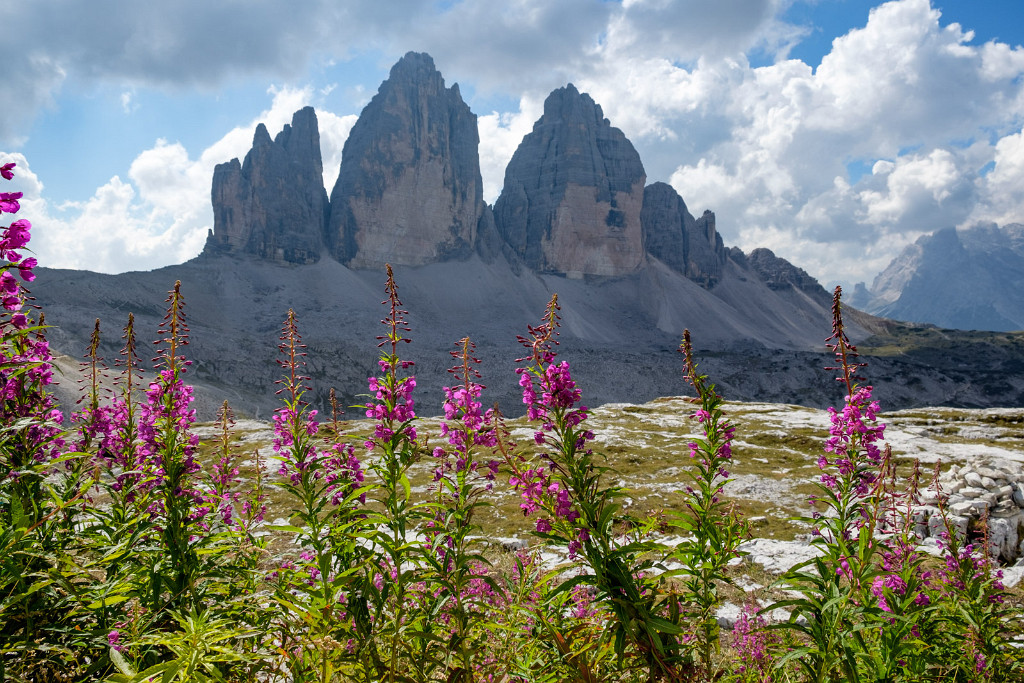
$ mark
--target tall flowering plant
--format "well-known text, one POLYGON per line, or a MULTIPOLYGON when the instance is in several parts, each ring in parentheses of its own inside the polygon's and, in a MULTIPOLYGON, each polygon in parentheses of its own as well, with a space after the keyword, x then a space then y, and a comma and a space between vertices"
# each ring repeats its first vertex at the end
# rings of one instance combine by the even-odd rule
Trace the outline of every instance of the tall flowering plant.
POLYGON ((107 491, 112 501, 110 511, 118 528, 139 514, 148 514, 151 492, 159 480, 155 475, 155 463, 140 443, 140 421, 141 407, 137 393, 142 385, 142 376, 139 364, 134 318, 130 312, 122 336, 124 343, 114 364, 122 369, 116 380, 116 394, 109 407, 109 418, 103 438, 93 444, 95 462, 107 473, 110 483, 107 491))
MULTIPOLYGON (((73 536, 73 517, 62 513, 83 496, 64 484, 50 485, 46 478, 65 479, 66 466, 78 459, 75 454, 65 455, 64 433, 61 427, 62 415, 48 389, 53 382, 52 356, 45 334, 45 323, 41 313, 36 320, 23 284, 34 280, 35 259, 24 254, 30 239, 31 222, 23 217, 0 227, 0 597, 0 678, 7 661, 23 661, 23 671, 45 676, 49 669, 48 657, 71 661, 75 654, 58 646, 37 647, 56 638, 67 611, 48 574, 60 564, 66 540, 73 536)), ((0 218, 20 211, 21 192, 0 192, 0 218)), ((0 164, 0 177, 8 181, 14 178, 14 163, 0 164)))
POLYGON ((178 280, 166 299, 168 308, 158 333, 156 367, 156 376, 145 391, 146 400, 140 407, 138 431, 139 437, 139 457, 148 476, 145 486, 152 484, 154 495, 149 508, 150 515, 159 532, 163 553, 156 557, 151 576, 150 608, 157 612, 165 607, 185 611, 202 608, 201 587, 198 582, 202 563, 198 549, 209 527, 206 517, 211 512, 196 481, 200 466, 196 458, 199 440, 190 430, 197 416, 192 406, 194 389, 184 382, 184 375, 191 363, 183 354, 188 338, 181 284, 178 280))
POLYGON ((279 623, 281 650, 286 653, 287 666, 295 680, 333 681, 333 672, 344 666, 351 654, 348 643, 354 635, 349 600, 365 552, 359 542, 365 516, 360 510, 364 495, 362 466, 350 445, 322 440, 316 410, 310 409, 305 399, 309 377, 303 374, 306 355, 293 310, 289 310, 281 335, 279 364, 286 374, 278 382, 283 404, 274 414, 274 438, 273 447, 283 481, 280 485, 289 495, 294 504, 291 524, 273 528, 295 534, 297 543, 302 549, 296 561, 288 560, 274 572, 277 602, 284 608, 284 614, 292 612, 297 619, 285 619, 279 623))
POLYGON ((417 545, 412 538, 418 510, 412 495, 408 472, 422 451, 417 438, 415 404, 412 394, 416 386, 415 376, 407 373, 414 363, 401 357, 398 349, 412 340, 405 335, 412 330, 407 323, 392 269, 388 263, 384 305, 388 312, 383 324, 386 332, 377 337, 380 353, 378 364, 380 374, 368 378, 368 402, 360 407, 374 423, 372 434, 365 440, 369 461, 368 469, 378 481, 372 494, 380 514, 371 519, 374 524, 375 566, 371 567, 362 588, 363 608, 355 617, 361 632, 361 644, 379 679, 390 682, 401 680, 410 670, 422 677, 422 669, 432 661, 425 651, 431 646, 429 639, 415 638, 412 634, 427 632, 429 628, 416 613, 410 588, 415 578, 419 558, 417 545))
POLYGON ((104 360, 99 354, 100 334, 100 319, 96 318, 84 361, 81 365, 85 375, 78 383, 85 384, 83 394, 77 401, 78 405, 85 404, 82 408, 70 416, 71 422, 75 424, 78 432, 72 445, 74 450, 82 452, 90 450, 92 446, 103 439, 110 430, 110 409, 108 403, 101 401, 103 394, 100 381, 107 375, 104 360))
MULTIPOLYGON (((6 495, 0 498, 0 515, 10 524, 23 528, 32 527, 45 517, 48 497, 42 494, 42 481, 52 460, 60 455, 63 444, 60 425, 63 418, 47 388, 53 383, 52 356, 45 337, 43 321, 34 322, 22 282, 33 282, 37 260, 24 254, 31 237, 31 222, 22 217, 0 228, 0 369, 0 482, 6 495)), ((17 213, 20 209, 21 192, 0 192, 0 215, 17 213)), ((0 176, 7 180, 13 179, 15 163, 0 165, 0 176)))
POLYGON ((688 473, 692 482, 683 492, 683 511, 674 514, 674 526, 683 533, 684 539, 670 555, 682 565, 681 569, 670 571, 667 575, 682 577, 684 589, 680 608, 691 630, 686 639, 687 663, 695 667, 704 680, 712 680, 718 675, 716 657, 719 653, 719 627, 716 612, 722 601, 719 591, 720 585, 732 583, 727 571, 730 562, 739 556, 738 546, 747 536, 748 526, 740 520, 733 507, 723 500, 724 486, 730 481, 728 469, 732 458, 731 445, 735 428, 722 411, 722 398, 698 371, 693 356, 689 330, 685 330, 680 350, 684 356, 686 376, 697 394, 692 400, 698 407, 691 417, 700 424, 703 436, 688 444, 691 469, 688 473))
MULTIPOLYGON (((83 536, 87 544, 107 558, 102 564, 104 578, 94 588, 106 596, 133 593, 140 595, 149 591, 133 584, 149 582, 133 576, 133 572, 143 572, 149 560, 147 553, 140 552, 141 547, 154 548, 159 531, 155 513, 159 509, 158 462, 140 440, 141 407, 138 394, 142 384, 134 328, 134 315, 130 313, 122 337, 124 343, 115 364, 122 369, 115 381, 115 394, 108 404, 94 407, 91 401, 77 416, 81 437, 79 446, 91 456, 96 491, 108 500, 108 505, 89 507, 83 536)), ((114 618, 105 607, 106 597, 97 601, 101 608, 96 620, 102 625, 114 618)), ((148 612, 158 599, 146 600, 148 612)), ((90 357, 95 353, 90 346, 90 357)))
POLYGON ((473 519, 475 511, 486 503, 480 498, 492 488, 499 462, 485 455, 493 454, 497 444, 494 409, 483 411, 480 397, 484 387, 475 381, 481 377, 475 367, 480 361, 473 356, 475 347, 468 337, 456 343, 458 350, 450 352, 456 363, 449 371, 458 381, 454 386, 444 387, 445 399, 440 430, 446 445, 433 448, 436 501, 431 504, 427 532, 427 544, 424 560, 429 573, 428 584, 440 588, 437 597, 443 605, 443 617, 449 630, 443 665, 449 676, 472 676, 482 658, 483 631, 473 629, 482 618, 498 587, 483 569, 487 562, 472 534, 480 529, 473 519))
POLYGON ((528 335, 517 338, 528 352, 517 371, 529 420, 536 425, 535 442, 545 450, 537 458, 505 457, 511 473, 510 484, 519 492, 524 515, 537 514, 535 533, 547 543, 566 548, 570 558, 580 563, 581 574, 560 584, 555 594, 571 590, 578 585, 594 585, 597 600, 611 612, 610 631, 618 657, 635 652, 651 672, 652 680, 674 675, 680 650, 677 636, 684 632, 678 624, 678 612, 660 615, 666 603, 657 583, 646 574, 653 564, 649 554, 655 547, 648 536, 655 522, 630 519, 623 513, 619 501, 624 494, 619 487, 604 487, 601 478, 608 469, 597 465, 590 444, 595 435, 585 425, 588 413, 567 361, 555 361, 560 308, 555 295, 548 304, 541 325, 528 327, 528 335))
POLYGON ((878 422, 879 403, 872 398, 872 387, 858 384, 862 379, 855 373, 866 364, 857 361, 858 353, 844 331, 841 303, 841 288, 837 287, 833 299, 833 333, 826 341, 836 358, 837 379, 847 390, 842 410, 829 407, 830 432, 817 463, 821 471, 814 503, 823 504, 826 511, 806 519, 816 528, 813 543, 821 556, 792 568, 781 581, 801 597, 778 603, 772 607, 792 607, 790 620, 784 626, 802 635, 808 643, 787 653, 779 663, 795 660, 812 680, 857 680, 870 665, 879 644, 865 639, 865 631, 878 617, 880 598, 885 608, 896 590, 901 600, 907 597, 896 565, 903 566, 900 546, 890 549, 876 535, 886 507, 883 438, 885 425, 878 422))

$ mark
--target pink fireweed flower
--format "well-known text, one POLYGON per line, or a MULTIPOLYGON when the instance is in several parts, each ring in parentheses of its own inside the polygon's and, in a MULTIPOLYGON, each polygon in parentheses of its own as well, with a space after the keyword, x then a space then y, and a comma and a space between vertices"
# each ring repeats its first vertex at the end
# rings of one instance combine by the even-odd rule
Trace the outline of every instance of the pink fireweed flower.
POLYGON ((901 596, 906 592, 906 582, 898 575, 891 574, 876 576, 873 580, 871 588, 871 592, 877 599, 877 606, 888 613, 893 611, 886 599, 885 592, 887 590, 891 591, 894 595, 901 596))
POLYGON ((544 492, 548 485, 548 479, 543 467, 539 467, 535 469, 528 469, 520 474, 510 476, 510 484, 514 489, 519 490, 522 501, 520 505, 525 517, 531 515, 542 506, 544 492))
POLYGON ((570 590, 571 605, 569 609, 570 616, 577 619, 587 619, 597 614, 597 610, 594 605, 594 599, 588 586, 578 584, 570 590))
MULTIPOLYGON (((882 462, 883 452, 881 445, 884 439, 885 424, 876 422, 879 404, 871 398, 872 386, 858 387, 852 395, 846 397, 846 405, 841 412, 832 407, 828 409, 831 425, 829 430, 831 435, 825 442, 824 450, 834 455, 835 459, 831 461, 824 455, 817 460, 818 467, 823 470, 834 467, 840 478, 851 480, 858 496, 865 496, 875 479, 874 470, 882 462)), ((826 474, 821 476, 822 483, 834 489, 839 485, 836 477, 826 474)))
POLYGON ((18 200, 22 198, 23 194, 22 192, 18 192, 10 193, 0 192, 0 212, 13 213, 17 213, 20 209, 20 204, 18 200))
POLYGON ((763 617, 756 613, 756 606, 749 602, 744 604, 743 609, 732 630, 732 644, 740 658, 739 672, 748 675, 755 674, 757 681, 767 683, 773 680, 772 675, 771 649, 779 640, 773 631, 766 630, 767 624, 763 617))
POLYGON ((872 400, 872 386, 858 386, 855 382, 862 379, 854 373, 866 364, 856 362, 858 353, 844 333, 841 310, 841 288, 837 286, 833 299, 833 334, 825 341, 836 356, 837 366, 828 369, 840 369, 843 374, 837 380, 844 383, 847 389, 844 407, 840 411, 831 406, 828 410, 830 419, 829 436, 824 445, 824 451, 836 457, 831 461, 823 455, 818 461, 819 469, 834 467, 839 477, 826 473, 821 476, 822 484, 834 490, 848 485, 857 497, 865 497, 875 480, 875 472, 883 459, 884 423, 878 423, 879 402, 872 400))
POLYGON ((0 257, 16 264, 21 259, 20 254, 16 251, 25 247, 30 240, 31 222, 26 219, 20 219, 11 223, 4 231, 0 237, 0 257))
MULTIPOLYGON (((47 388, 53 382, 52 355, 44 333, 45 324, 43 316, 39 316, 39 331, 32 335, 27 330, 31 325, 30 315, 24 310, 25 296, 22 287, 10 270, 15 268, 25 281, 33 279, 31 269, 36 265, 35 258, 20 263, 22 255, 15 251, 26 246, 30 239, 31 222, 20 218, 0 230, 0 261, 8 261, 8 265, 0 265, 0 306, 11 314, 0 317, 0 424, 11 426, 27 420, 28 426, 7 434, 8 446, 22 451, 23 465, 31 462, 42 463, 59 456, 64 447, 60 425, 63 418, 47 388)), ((19 210, 21 193, 1 193, 2 211, 13 213, 19 210)), ((13 178, 14 162, 0 166, 0 175, 9 180, 13 178)))

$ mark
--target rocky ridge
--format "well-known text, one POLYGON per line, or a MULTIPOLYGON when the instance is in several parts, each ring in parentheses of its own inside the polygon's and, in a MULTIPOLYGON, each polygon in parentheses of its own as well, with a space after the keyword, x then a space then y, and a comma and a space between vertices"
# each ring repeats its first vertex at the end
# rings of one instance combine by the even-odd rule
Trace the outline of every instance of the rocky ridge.
POLYGON ((1024 287, 1024 224, 1011 224, 1000 227, 991 224, 965 229, 946 228, 924 236, 904 249, 874 281, 869 290, 858 291, 858 304, 871 313, 900 320, 933 324, 954 329, 1005 331, 1024 329, 1024 305, 1017 293, 1024 287))
MULTIPOLYGON (((413 266, 464 260, 475 253, 487 260, 504 257, 516 268, 570 277, 617 277, 647 269, 650 256, 709 291, 720 281, 730 258, 743 270, 750 270, 741 251, 726 249, 710 210, 695 219, 675 189, 660 181, 644 188, 646 177, 640 157, 625 135, 605 118, 599 104, 570 84, 550 93, 543 114, 519 146, 506 171, 505 185, 492 211, 482 199, 476 118, 462 99, 457 85, 448 88, 429 55, 411 52, 397 62, 359 118, 345 144, 339 175, 328 201, 323 187, 316 115, 311 108, 302 109, 273 142, 262 123, 255 131, 253 147, 242 164, 235 160, 217 166, 211 194, 216 222, 204 254, 249 254, 264 260, 300 264, 313 263, 325 255, 353 269, 381 269, 385 263, 413 266)), ((810 277, 778 258, 771 265, 802 275, 770 286, 803 288, 810 277)))
POLYGON ((717 283, 721 276, 728 254, 721 236, 717 233, 714 214, 707 209, 698 220, 693 217, 682 198, 672 186, 662 182, 655 182, 645 188, 641 218, 641 222, 647 253, 709 290, 717 283))
POLYGON ((772 290, 779 291, 793 288, 802 291, 820 300, 829 298, 828 292, 822 288, 818 281, 802 269, 775 255, 769 248, 756 248, 745 259, 750 266, 772 290))

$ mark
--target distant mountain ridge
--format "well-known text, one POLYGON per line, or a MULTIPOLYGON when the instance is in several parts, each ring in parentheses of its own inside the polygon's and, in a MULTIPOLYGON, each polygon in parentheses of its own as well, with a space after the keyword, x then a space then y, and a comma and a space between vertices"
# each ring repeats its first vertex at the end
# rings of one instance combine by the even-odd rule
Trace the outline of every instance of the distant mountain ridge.
MULTIPOLYGON (((211 191, 215 222, 202 255, 187 263, 150 272, 113 275, 40 268, 32 292, 46 311, 54 346, 72 356, 86 347, 95 317, 104 320, 103 355, 116 358, 120 325, 134 311, 140 340, 158 329, 165 291, 181 279, 192 333, 192 374, 207 417, 225 397, 243 414, 266 415, 275 408, 276 350, 280 324, 291 307, 308 347, 313 403, 322 407, 332 386, 348 405, 356 403, 374 369, 386 262, 392 264, 413 331, 409 354, 424 392, 417 400, 427 412, 438 412, 452 343, 467 334, 477 343, 490 396, 512 414, 522 409, 511 361, 522 354, 515 337, 537 321, 551 295, 558 292, 562 318, 561 348, 590 403, 638 401, 685 392, 676 350, 682 330, 689 327, 707 369, 728 397, 821 405, 836 403, 837 391, 820 351, 831 326, 831 296, 806 272, 763 248, 747 254, 724 245, 711 210, 695 218, 675 189, 664 183, 647 184, 642 162, 629 140, 604 117, 600 105, 570 84, 548 96, 543 115, 515 152, 494 208, 483 202, 476 121, 456 86, 446 87, 430 56, 411 52, 400 60, 357 120, 345 145, 338 180, 328 196, 323 184, 316 111, 305 107, 272 139, 264 124, 257 126, 248 155, 216 166, 211 191)), ((992 403, 987 375, 965 381, 936 366, 891 371, 914 382, 894 381, 880 392, 902 405, 952 401, 961 406, 992 403)), ((847 333, 856 340, 893 329, 888 324, 849 309, 847 333)), ((999 388, 1024 403, 1024 377, 999 375, 999 388)))
MULTIPOLYGON (((717 282, 730 256, 715 228, 715 215, 707 210, 696 220, 672 186, 659 182, 645 187, 646 175, 639 154, 621 131, 611 125, 593 99, 570 84, 549 94, 543 115, 518 147, 506 170, 504 187, 492 210, 482 199, 476 118, 462 99, 457 85, 447 88, 429 55, 409 52, 396 64, 354 126, 344 148, 339 175, 328 201, 317 172, 322 169, 316 113, 308 107, 294 114, 293 121, 273 141, 262 123, 256 130, 252 148, 241 165, 237 159, 216 166, 211 194, 216 219, 205 250, 207 254, 249 254, 268 261, 301 264, 316 262, 326 254, 352 269, 381 269, 386 261, 398 267, 461 260, 473 253, 496 256, 498 252, 535 272, 573 277, 620 276, 639 271, 653 258, 707 288, 717 282)), ((741 254, 736 263, 747 269, 741 254)))
POLYGON ((963 229, 946 228, 924 236, 903 250, 874 281, 870 289, 860 288, 854 303, 870 313, 903 321, 933 324, 953 329, 1003 331, 1024 330, 1024 301, 1019 294, 1024 288, 1024 224, 1011 224, 1000 227, 990 224, 963 229))

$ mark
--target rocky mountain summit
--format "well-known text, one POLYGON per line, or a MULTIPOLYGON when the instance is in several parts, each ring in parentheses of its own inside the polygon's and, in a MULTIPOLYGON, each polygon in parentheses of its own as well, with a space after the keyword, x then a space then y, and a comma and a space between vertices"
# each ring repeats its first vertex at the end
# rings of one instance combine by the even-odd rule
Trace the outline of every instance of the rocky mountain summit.
POLYGON ((709 290, 720 278, 728 256, 721 236, 717 233, 714 214, 706 209, 700 219, 695 219, 675 189, 663 182, 655 182, 645 188, 641 218, 641 222, 647 253, 709 290))
POLYGON ((858 292, 857 304, 870 313, 900 320, 933 324, 954 329, 1006 331, 1024 329, 1024 302, 1018 294, 1024 286, 1024 224, 1011 224, 1001 227, 991 224, 960 230, 949 228, 922 237, 904 249, 874 281, 871 287, 858 292))
POLYGON ((339 177, 332 191, 328 239, 333 257, 355 268, 382 268, 387 261, 395 265, 419 265, 467 256, 473 249, 478 225, 488 210, 482 199, 482 179, 479 164, 477 118, 463 101, 457 84, 447 89, 429 54, 408 53, 392 68, 390 75, 361 114, 344 146, 339 177))
POLYGON ((327 195, 322 182, 322 162, 317 118, 312 107, 307 107, 293 114, 293 120, 272 141, 265 125, 259 123, 254 134, 253 146, 242 164, 236 159, 215 166, 211 195, 214 211, 214 229, 208 236, 205 251, 213 253, 248 253, 270 261, 302 264, 316 262, 322 254, 329 207, 327 195))
MULTIPOLYGON (((768 287, 775 291, 783 291, 792 288, 805 293, 821 303, 830 297, 817 281, 804 270, 777 256, 768 248, 756 248, 747 256, 745 260, 755 272, 759 274, 768 287)), ((740 255, 733 254, 738 259, 740 255)))
POLYGON ((644 262, 644 245, 641 222, 646 175, 638 153, 622 132, 604 118, 602 108, 571 84, 552 92, 544 103, 544 113, 518 147, 506 170, 504 187, 495 205, 495 220, 500 235, 534 271, 580 277, 584 275, 613 276, 633 272, 644 262))
MULTIPOLYGON (((81 355, 97 316, 105 322, 104 356, 117 357, 119 329, 132 311, 141 338, 158 327, 166 291, 181 279, 192 328, 192 377, 209 415, 220 400, 229 398, 240 414, 267 415, 274 407, 275 358, 281 321, 294 308, 309 350, 310 400, 321 407, 333 386, 348 406, 357 403, 375 364, 385 263, 392 264, 412 324, 417 377, 433 393, 416 400, 427 412, 439 409, 452 342, 469 334, 493 379, 485 384, 510 415, 522 410, 511 360, 522 355, 515 338, 538 320, 552 293, 559 293, 562 350, 591 405, 612 401, 641 401, 682 391, 677 348, 684 327, 691 330, 696 347, 707 352, 704 366, 727 397, 818 405, 835 404, 836 393, 821 342, 829 332, 831 296, 807 273, 764 249, 747 254, 724 245, 711 210, 695 218, 676 189, 658 181, 649 186, 638 152, 590 96, 569 85, 549 95, 542 116, 514 154, 494 210, 483 202, 476 121, 455 85, 447 87, 429 55, 409 53, 398 62, 353 127, 329 201, 323 183, 316 113, 303 108, 275 138, 260 124, 246 158, 217 166, 211 194, 216 222, 203 254, 190 262, 150 272, 113 275, 39 268, 32 292, 48 314, 54 346, 70 356, 81 355)), ((892 378, 876 393, 898 405, 953 402, 957 405, 1007 405, 1024 399, 1024 363, 1014 364, 1023 353, 1011 344, 994 354, 979 346, 975 356, 988 359, 987 367, 968 373, 930 356, 923 362, 901 349, 901 357, 877 361, 892 378)), ((856 341, 883 334, 882 346, 892 346, 903 328, 849 310, 847 332, 856 341)))

